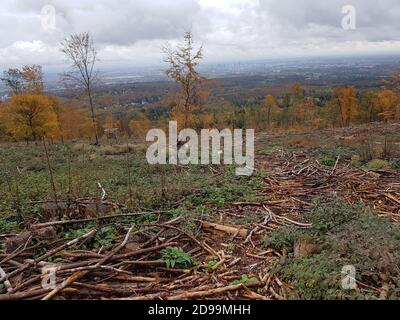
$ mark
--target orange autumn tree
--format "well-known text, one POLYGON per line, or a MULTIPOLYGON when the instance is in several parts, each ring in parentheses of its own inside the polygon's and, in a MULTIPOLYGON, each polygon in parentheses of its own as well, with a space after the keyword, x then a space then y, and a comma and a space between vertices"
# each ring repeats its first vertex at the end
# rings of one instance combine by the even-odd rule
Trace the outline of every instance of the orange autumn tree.
POLYGON ((315 110, 315 105, 314 101, 312 97, 307 97, 304 91, 300 82, 295 82, 291 88, 293 92, 293 106, 292 115, 297 125, 304 126, 311 125, 313 122, 315 110))
POLYGON ((214 125, 213 120, 214 122, 214 118, 212 114, 206 113, 203 113, 195 115, 193 117, 192 123, 193 129, 199 132, 203 129, 212 128, 214 125))
POLYGON ((383 108, 380 106, 378 93, 372 91, 368 91, 360 94, 359 103, 360 110, 359 115, 360 122, 364 123, 369 122, 379 121, 382 117, 381 113, 383 108))
POLYGON ((114 119, 115 118, 111 115, 110 115, 105 118, 105 119, 102 126, 105 130, 115 129, 120 127, 119 121, 114 119))
POLYGON ((82 110, 74 108, 69 108, 63 107, 62 111, 60 115, 60 121, 63 138, 68 140, 82 138, 90 138, 92 135, 92 123, 90 117, 85 114, 82 110))
POLYGON ((129 121, 129 127, 131 134, 132 135, 134 139, 142 139, 144 138, 151 127, 151 123, 149 119, 147 118, 145 114, 139 114, 136 118, 129 121))
POLYGON ((313 123, 315 110, 316 107, 314 101, 311 97, 306 97, 301 100, 295 107, 296 116, 298 120, 299 123, 303 125, 309 125, 313 123))
POLYGON ((304 92, 303 90, 300 82, 296 82, 291 86, 292 92, 293 90, 293 94, 294 102, 295 104, 301 101, 305 97, 304 92))
POLYGON ((400 120, 400 68, 398 68, 391 73, 391 77, 383 81, 383 89, 378 94, 378 103, 381 109, 381 113, 380 115, 384 121, 396 120, 400 120))
POLYGON ((57 119, 57 130, 52 134, 51 138, 56 139, 62 141, 80 138, 90 138, 92 131, 92 126, 90 118, 85 114, 83 110, 74 107, 61 104, 58 98, 50 96, 49 99, 53 110, 56 115, 57 119))
MULTIPOLYGON (((354 86, 349 86, 347 87, 338 87, 334 88, 333 93, 333 97, 330 103, 330 107, 333 112, 333 116, 336 117, 338 114, 340 125, 345 126, 347 127, 351 125, 358 114, 359 108, 357 94, 356 90, 354 86)), ((335 123, 337 119, 333 119, 335 123)))
POLYGON ((378 93, 378 103, 380 106, 382 111, 381 115, 385 121, 393 120, 397 118, 398 114, 398 108, 400 103, 400 99, 398 95, 393 90, 387 89, 385 89, 378 93))
POLYGON ((18 140, 23 139, 29 141, 35 141, 44 137, 53 135, 57 129, 57 117, 53 109, 52 102, 49 98, 43 95, 25 93, 23 94, 15 95, 7 102, 2 113, 6 129, 9 135, 18 140))
POLYGON ((56 122, 57 130, 52 134, 51 138, 54 139, 58 139, 62 141, 64 141, 64 134, 62 126, 61 114, 65 111, 64 110, 63 105, 62 107, 58 98, 54 96, 48 96, 49 101, 51 105, 51 107, 56 116, 57 121, 56 122))
POLYGON ((272 113, 279 110, 278 102, 276 100, 272 95, 267 95, 264 100, 264 105, 267 110, 267 121, 268 127, 271 127, 271 121, 272 113))
POLYGON ((7 122, 6 108, 6 104, 0 101, 0 141, 3 141, 7 139, 8 133, 6 122, 7 122))

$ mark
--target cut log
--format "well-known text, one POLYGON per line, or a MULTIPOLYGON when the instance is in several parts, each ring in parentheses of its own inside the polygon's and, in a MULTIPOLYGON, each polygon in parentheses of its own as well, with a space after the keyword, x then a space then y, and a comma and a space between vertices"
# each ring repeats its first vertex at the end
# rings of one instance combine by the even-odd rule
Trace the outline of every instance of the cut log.
POLYGON ((201 221, 202 227, 207 230, 217 231, 226 233, 233 236, 238 236, 242 238, 245 238, 249 231, 242 226, 231 226, 212 223, 201 221))

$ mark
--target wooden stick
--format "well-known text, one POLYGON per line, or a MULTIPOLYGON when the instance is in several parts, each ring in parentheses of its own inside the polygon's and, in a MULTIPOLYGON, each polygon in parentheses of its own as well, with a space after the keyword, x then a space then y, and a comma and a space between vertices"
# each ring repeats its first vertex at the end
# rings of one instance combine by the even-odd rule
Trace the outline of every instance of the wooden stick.
POLYGON ((105 220, 119 218, 138 216, 150 214, 153 214, 168 213, 172 211, 155 211, 153 212, 143 212, 137 213, 119 214, 109 215, 100 217, 83 219, 75 220, 57 221, 32 225, 32 228, 45 228, 51 226, 63 225, 70 224, 75 224, 88 222, 105 220))
MULTIPOLYGON (((262 287, 264 283, 256 282, 254 283, 250 283, 245 285, 241 284, 236 285, 232 285, 224 287, 201 291, 187 292, 169 297, 165 297, 166 300, 183 300, 201 298, 208 296, 216 295, 230 291, 234 291, 242 289, 246 287, 262 287)), ((152 300, 157 298, 157 293, 156 295, 152 295, 136 297, 132 297, 123 299, 121 300, 152 300)))
POLYGON ((29 298, 34 297, 45 294, 50 290, 48 289, 38 289, 36 290, 21 292, 12 294, 8 294, 0 295, 0 301, 19 300, 25 299, 29 298))
POLYGON ((291 223, 292 224, 302 227, 309 228, 313 226, 312 224, 304 223, 300 223, 292 220, 286 217, 280 216, 275 216, 279 219, 284 220, 291 223))
MULTIPOLYGON (((265 216, 264 221, 260 224, 263 226, 267 226, 270 221, 274 218, 274 215, 272 211, 264 205, 263 207, 266 211, 267 212, 265 216)), ((252 239, 253 234, 259 231, 261 228, 260 226, 256 226, 253 230, 251 230, 244 242, 244 244, 247 244, 249 242, 251 243, 254 248, 255 246, 253 242, 252 239)))

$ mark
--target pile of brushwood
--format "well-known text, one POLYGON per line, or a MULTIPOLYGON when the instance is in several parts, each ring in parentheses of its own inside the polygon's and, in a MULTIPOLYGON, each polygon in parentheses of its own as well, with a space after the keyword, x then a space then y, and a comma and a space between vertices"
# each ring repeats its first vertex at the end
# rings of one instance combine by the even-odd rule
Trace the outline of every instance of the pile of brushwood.
MULTIPOLYGON (((269 274, 242 274, 240 270, 232 268, 242 260, 227 251, 213 249, 213 245, 207 243, 207 237, 191 234, 187 227, 187 218, 183 215, 174 216, 177 212, 152 212, 130 213, 122 206, 108 202, 87 199, 70 202, 42 203, 42 215, 47 222, 31 219, 24 230, 18 234, 5 234, 0 236, 4 249, 0 256, 0 300, 29 299, 166 299, 170 300, 183 299, 201 299, 209 297, 219 297, 269 299, 255 291, 274 280, 269 274), (112 213, 95 217, 76 219, 67 218, 61 215, 69 211, 80 212, 105 206, 115 209, 112 213), (54 216, 62 219, 49 221, 49 216, 54 216)), ((242 234, 248 232, 243 229, 210 223, 198 220, 192 222, 197 228, 206 230, 222 228, 224 232, 242 234)))
POLYGON ((22 217, 23 231, 17 234, 0 234, 0 300, 27 299, 124 299, 132 300, 149 299, 175 300, 180 299, 282 299, 399 298, 400 277, 399 273, 400 257, 399 253, 400 183, 398 170, 366 170, 353 167, 338 157, 332 167, 325 166, 305 153, 289 154, 283 152, 257 157, 257 173, 266 172, 257 192, 266 199, 252 202, 230 202, 219 208, 210 208, 208 216, 197 215, 191 209, 132 213, 123 205, 98 199, 81 199, 40 203, 40 215, 22 217), (355 267, 355 285, 350 291, 342 287, 342 268, 347 265, 355 267))

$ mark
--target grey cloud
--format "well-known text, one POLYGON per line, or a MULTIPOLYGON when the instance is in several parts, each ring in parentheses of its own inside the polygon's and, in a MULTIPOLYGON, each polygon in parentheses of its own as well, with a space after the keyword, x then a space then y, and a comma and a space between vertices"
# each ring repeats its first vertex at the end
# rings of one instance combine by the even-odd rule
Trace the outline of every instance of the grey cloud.
POLYGON ((260 0, 260 7, 264 12, 268 13, 271 19, 284 30, 292 28, 296 29, 298 33, 303 32, 303 37, 310 35, 317 35, 328 39, 340 37, 344 40, 353 39, 374 41, 389 40, 400 40, 400 34, 398 31, 400 27, 400 1, 396 0, 331 0, 327 1, 307 0, 260 0), (357 29, 353 32, 344 32, 340 25, 343 17, 342 8, 347 5, 353 5, 356 9, 357 29))
MULTIPOLYGON (((175 38, 191 27, 192 22, 200 9, 199 4, 194 0, 177 0, 173 1, 153 0, 125 0, 121 1, 101 0, 68 0, 19 0, 10 7, 13 12, 22 15, 27 13, 36 14, 37 21, 31 24, 30 34, 41 35, 40 24, 40 11, 46 5, 52 5, 56 9, 57 19, 58 37, 67 35, 73 32, 90 31, 98 43, 103 44, 129 45, 141 40, 164 39, 175 38)), ((28 31, 26 27, 29 22, 23 19, 13 22, 28 31)), ((22 34, 18 32, 21 39, 31 39, 22 34)))
POLYGON ((338 52, 369 51, 400 50, 400 1, 395 0, 213 0, 38 0, 2 0, 2 7, 0 14, 0 65, 34 62, 54 64, 63 62, 58 49, 60 41, 68 35, 75 32, 90 31, 100 51, 100 56, 107 61, 127 61, 157 63, 161 61, 160 46, 167 41, 174 41, 181 38, 183 32, 190 29, 194 31, 196 40, 204 44, 206 57, 210 60, 259 58, 281 55, 301 55, 338 52), (53 5, 57 13, 57 30, 51 33, 46 32, 41 28, 40 12, 44 5, 53 5), (357 12, 357 30, 349 31, 341 29, 341 21, 343 17, 341 10, 344 5, 355 5, 357 12))

